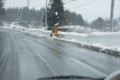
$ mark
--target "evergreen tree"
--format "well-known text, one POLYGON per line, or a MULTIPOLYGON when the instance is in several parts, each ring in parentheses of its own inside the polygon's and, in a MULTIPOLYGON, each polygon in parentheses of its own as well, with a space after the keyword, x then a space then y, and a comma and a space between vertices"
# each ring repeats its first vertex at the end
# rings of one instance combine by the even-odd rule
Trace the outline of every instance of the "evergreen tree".
POLYGON ((66 23, 66 25, 79 25, 84 26, 85 25, 82 15, 78 14, 74 13, 76 12, 71 12, 67 10, 66 12, 65 10, 66 23))
POLYGON ((105 20, 103 18, 99 17, 99 18, 95 20, 91 23, 91 27, 96 29, 101 30, 105 27, 105 20))
POLYGON ((51 6, 48 10, 48 25, 49 27, 53 27, 54 25, 58 23, 58 26, 61 26, 65 24, 64 10, 64 9, 63 5, 62 0, 53 0, 53 2, 51 6))
MULTIPOLYGON (((30 9, 27 8, 29 7, 25 7, 21 8, 9 8, 4 11, 6 11, 6 15, 2 18, 0 19, 3 21, 12 22, 16 22, 16 21, 20 23, 20 24, 26 26, 27 28, 28 22, 27 24, 28 20, 28 9, 29 11, 29 19, 31 22, 31 24, 36 25, 44 25, 43 23, 45 20, 45 15, 44 17, 45 11, 45 9, 44 8, 39 10, 35 10, 34 8, 30 9)), ((66 21, 64 22, 67 22, 63 24, 66 25, 79 25, 83 26, 85 24, 82 16, 82 15, 74 13, 76 12, 71 12, 67 10, 67 11, 64 12, 64 14, 66 21)), ((53 20, 54 19, 50 16, 54 14, 53 13, 49 7, 48 10, 49 13, 48 16, 49 17, 48 20, 49 27, 51 25, 54 25, 50 27, 52 27, 55 25, 53 24, 59 22, 57 21, 59 19, 54 18, 57 20, 53 20)), ((54 16, 56 16, 55 14, 54 16)))
POLYGON ((4 18, 0 19, 3 21, 12 22, 16 22, 16 21, 20 23, 18 24, 21 24, 27 27, 28 23, 28 11, 29 9, 29 14, 30 12, 29 17, 29 21, 31 21, 31 24, 40 25, 42 25, 42 21, 45 10, 46 9, 35 10, 34 8, 30 9, 27 8, 29 7, 26 7, 22 8, 10 8, 6 9, 6 16, 5 14, 4 18))

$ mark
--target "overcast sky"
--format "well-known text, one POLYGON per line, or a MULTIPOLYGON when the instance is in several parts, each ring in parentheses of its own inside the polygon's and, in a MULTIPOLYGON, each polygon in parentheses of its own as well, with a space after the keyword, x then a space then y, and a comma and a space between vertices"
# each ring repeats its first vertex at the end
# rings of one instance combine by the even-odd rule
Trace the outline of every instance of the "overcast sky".
MULTIPOLYGON (((82 15, 84 19, 90 22, 99 17, 102 17, 106 19, 107 18, 109 18, 110 14, 110 10, 111 0, 74 0, 70 2, 66 2, 69 0, 65 0, 65 6, 64 4, 65 9, 67 9, 74 12, 80 13, 82 15)), ((5 4, 5 8, 14 7, 22 7, 27 6, 27 0, 6 0, 5 4)), ((30 0, 30 8, 40 9, 40 8, 45 6, 45 1, 47 0, 30 0)), ((120 17, 120 0, 115 0, 115 9, 114 16, 115 18, 120 17)))

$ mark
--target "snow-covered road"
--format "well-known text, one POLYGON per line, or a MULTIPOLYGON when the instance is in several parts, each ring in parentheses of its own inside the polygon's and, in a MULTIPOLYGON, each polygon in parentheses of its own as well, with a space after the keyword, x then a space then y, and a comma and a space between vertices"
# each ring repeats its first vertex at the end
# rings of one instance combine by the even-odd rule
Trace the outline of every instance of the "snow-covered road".
POLYGON ((36 80, 40 78, 45 77, 60 75, 76 75, 94 77, 104 77, 110 74, 115 71, 119 70, 120 68, 120 63, 119 65, 120 59, 120 58, 119 58, 105 54, 81 48, 78 46, 74 44, 71 44, 55 40, 51 39, 39 38, 32 37, 16 31, 1 29, 0 32, 0 80, 36 80))

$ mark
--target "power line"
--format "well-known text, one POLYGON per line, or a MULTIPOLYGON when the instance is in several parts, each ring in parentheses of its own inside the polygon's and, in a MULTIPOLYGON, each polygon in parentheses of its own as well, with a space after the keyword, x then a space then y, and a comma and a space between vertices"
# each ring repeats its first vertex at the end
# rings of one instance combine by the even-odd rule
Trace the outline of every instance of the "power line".
POLYGON ((77 0, 79 1, 76 1, 72 3, 70 3, 64 6, 71 8, 70 7, 71 4, 72 6, 71 5, 72 8, 78 6, 76 5, 81 5, 86 3, 86 1, 88 2, 90 0, 81 0, 82 1, 77 0))
MULTIPOLYGON (((87 3, 80 6, 78 7, 82 7, 92 3, 96 1, 97 0, 93 0, 93 1, 87 3)), ((77 9, 78 9, 78 8, 77 7, 77 9)))
POLYGON ((64 2, 64 5, 74 1, 77 1, 75 0, 69 0, 66 2, 64 2))
POLYGON ((78 6, 73 8, 73 7, 71 8, 75 10, 80 8, 81 7, 85 6, 92 3, 96 1, 97 0, 93 0, 91 1, 78 6))
POLYGON ((74 2, 72 1, 64 5, 68 5, 72 3, 77 2, 75 4, 79 3, 85 0, 79 0, 81 1, 74 0, 74 2))

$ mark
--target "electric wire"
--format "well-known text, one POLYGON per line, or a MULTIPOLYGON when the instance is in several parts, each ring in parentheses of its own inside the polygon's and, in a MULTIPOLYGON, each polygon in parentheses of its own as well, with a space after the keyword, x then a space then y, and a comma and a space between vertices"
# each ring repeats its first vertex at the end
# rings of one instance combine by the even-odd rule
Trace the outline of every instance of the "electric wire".
POLYGON ((70 3, 67 5, 66 3, 65 7, 67 8, 68 6, 69 8, 72 7, 72 8, 78 6, 82 5, 91 0, 80 0, 82 1, 77 0, 77 1, 70 3), (71 5, 72 5, 72 6, 71 7, 71 5))
MULTIPOLYGON (((75 10, 79 9, 79 8, 87 5, 92 3, 96 1, 97 0, 94 0, 87 2, 78 6, 72 7, 74 6, 68 8, 72 8, 72 11, 74 9, 75 10)), ((67 7, 66 6, 66 8, 67 8, 67 7)))

